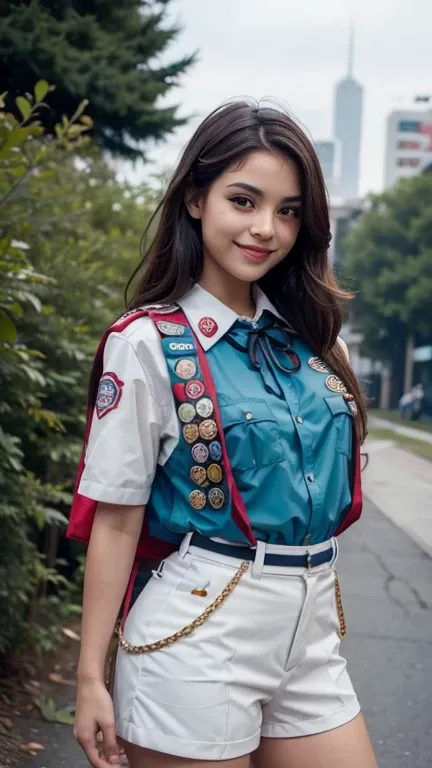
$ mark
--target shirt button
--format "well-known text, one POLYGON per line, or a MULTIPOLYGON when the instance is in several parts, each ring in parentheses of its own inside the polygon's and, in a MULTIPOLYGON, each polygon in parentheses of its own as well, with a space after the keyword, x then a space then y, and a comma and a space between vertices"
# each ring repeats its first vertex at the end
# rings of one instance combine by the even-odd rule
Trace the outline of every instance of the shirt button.
POLYGON ((313 473, 308 473, 306 476, 308 482, 313 483, 315 479, 313 473))
POLYGON ((304 423, 303 422, 303 418, 299 416, 296 417, 296 422, 300 424, 304 423))
POLYGON ((245 416, 247 420, 251 420, 253 417, 253 416, 252 412, 248 411, 249 412, 245 412, 245 416))

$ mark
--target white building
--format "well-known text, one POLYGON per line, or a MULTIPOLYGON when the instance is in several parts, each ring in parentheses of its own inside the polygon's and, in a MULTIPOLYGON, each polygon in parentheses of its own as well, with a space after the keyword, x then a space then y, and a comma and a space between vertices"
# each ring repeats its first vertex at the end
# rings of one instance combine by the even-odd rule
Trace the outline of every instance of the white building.
POLYGON ((418 175, 428 166, 432 163, 432 109, 417 109, 394 110, 389 116, 387 122, 386 152, 385 163, 385 189, 390 188, 401 179, 418 175))

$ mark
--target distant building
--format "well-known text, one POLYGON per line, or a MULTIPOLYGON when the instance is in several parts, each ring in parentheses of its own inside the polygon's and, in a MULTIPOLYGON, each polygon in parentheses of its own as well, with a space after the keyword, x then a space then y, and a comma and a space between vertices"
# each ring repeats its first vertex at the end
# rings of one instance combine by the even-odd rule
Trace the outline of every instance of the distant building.
POLYGON ((353 77, 353 57, 354 45, 353 30, 351 30, 349 49, 348 69, 347 76, 337 84, 334 109, 334 136, 340 147, 340 170, 336 193, 338 197, 352 199, 358 197, 362 119, 363 103, 363 88, 353 77))
POLYGON ((390 188, 402 178, 408 178, 419 174, 432 164, 432 109, 405 109, 393 111, 389 116, 387 122, 386 152, 385 161, 385 189, 390 188))
POLYGON ((336 164, 336 143, 332 140, 323 140, 315 142, 315 147, 322 169, 327 189, 331 196, 334 192, 335 186, 336 164))

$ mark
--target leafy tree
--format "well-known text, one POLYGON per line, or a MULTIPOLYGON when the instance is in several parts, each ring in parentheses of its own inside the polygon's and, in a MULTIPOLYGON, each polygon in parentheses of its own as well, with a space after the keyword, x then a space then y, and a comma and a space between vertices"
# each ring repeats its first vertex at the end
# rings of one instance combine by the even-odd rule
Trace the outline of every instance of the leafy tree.
POLYGON ((85 137, 92 125, 81 104, 71 121, 65 118, 55 131, 56 139, 46 137, 37 119, 45 108, 42 102, 51 98, 48 83, 41 81, 36 84, 34 97, 18 99, 20 121, 0 107, 0 527, 0 660, 13 648, 31 645, 40 651, 49 649, 58 637, 56 620, 64 616, 69 587, 64 577, 67 549, 59 534, 65 524, 83 434, 86 393, 91 359, 102 331, 123 309, 123 285, 139 258, 139 238, 154 203, 154 192, 118 184, 113 173, 85 137))
POLYGON ((114 154, 131 158, 142 156, 141 142, 151 139, 160 140, 185 122, 177 116, 177 107, 161 106, 159 102, 178 82, 194 61, 194 54, 164 64, 167 46, 178 36, 179 28, 166 22, 168 0, 50 0, 0 0, 0 92, 8 91, 11 95, 7 102, 7 109, 17 115, 13 95, 23 94, 41 77, 57 85, 49 106, 40 117, 46 130, 52 133, 64 114, 71 115, 84 98, 89 100, 88 113, 94 120, 92 135, 99 145, 114 154))
POLYGON ((395 398, 400 394, 402 388, 406 343, 411 336, 432 336, 432 174, 425 174, 400 182, 395 188, 383 194, 371 197, 369 210, 360 217, 345 241, 342 263, 345 280, 358 292, 353 307, 353 317, 356 328, 364 334, 364 352, 374 358, 387 361, 392 367, 395 398))

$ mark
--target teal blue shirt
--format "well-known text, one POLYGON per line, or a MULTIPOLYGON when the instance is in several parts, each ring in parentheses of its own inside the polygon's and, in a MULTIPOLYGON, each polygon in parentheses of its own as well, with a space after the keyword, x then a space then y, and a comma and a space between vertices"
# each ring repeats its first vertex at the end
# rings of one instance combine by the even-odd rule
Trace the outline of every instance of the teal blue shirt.
MULTIPOLYGON (((277 313, 263 294, 258 294, 256 322, 238 317, 197 285, 194 290, 194 302, 182 301, 181 306, 197 335, 205 343, 204 335, 198 333, 199 314, 209 316, 217 322, 217 338, 208 338, 206 354, 216 388, 227 448, 235 480, 244 501, 252 529, 257 539, 273 543, 296 545, 320 543, 333 535, 351 503, 350 479, 353 433, 353 418, 349 404, 334 384, 336 378, 323 362, 316 364, 315 352, 294 333, 291 338, 293 349, 302 364, 298 371, 289 373, 281 369, 287 365, 287 353, 281 349, 283 336, 271 327, 277 313), (261 338, 270 336, 271 354, 263 355, 258 347, 256 367, 247 349, 250 334, 261 330, 261 338)), ((191 483, 186 465, 191 447, 181 440, 166 464, 158 468, 148 507, 150 530, 153 534, 172 539, 191 530, 239 542, 244 538, 233 523, 229 504, 223 509, 194 509, 187 499, 191 483), (184 460, 186 470, 180 471, 184 460)))

